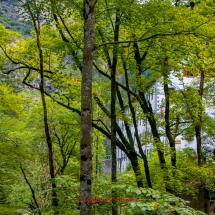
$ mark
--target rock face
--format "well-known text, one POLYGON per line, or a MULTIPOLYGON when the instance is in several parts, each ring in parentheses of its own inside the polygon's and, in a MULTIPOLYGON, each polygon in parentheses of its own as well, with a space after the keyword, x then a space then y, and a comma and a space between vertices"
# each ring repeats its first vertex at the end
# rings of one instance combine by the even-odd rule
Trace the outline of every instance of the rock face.
POLYGON ((27 23, 24 23, 22 20, 20 13, 20 8, 21 4, 19 1, 15 0, 0 0, 0 24, 2 24, 8 29, 10 29, 14 31, 17 31, 23 34, 29 34, 31 26, 27 23))

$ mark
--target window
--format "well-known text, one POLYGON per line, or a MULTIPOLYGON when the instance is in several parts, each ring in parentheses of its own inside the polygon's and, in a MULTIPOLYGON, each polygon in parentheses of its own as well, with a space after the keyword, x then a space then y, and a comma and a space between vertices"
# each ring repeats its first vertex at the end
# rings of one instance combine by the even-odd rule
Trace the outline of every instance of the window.
POLYGON ((183 72, 183 76, 186 77, 190 78, 195 77, 196 77, 196 74, 192 73, 192 72, 187 70, 187 68, 184 68, 183 72))
POLYGON ((181 140, 175 140, 175 144, 177 145, 181 144, 181 140))

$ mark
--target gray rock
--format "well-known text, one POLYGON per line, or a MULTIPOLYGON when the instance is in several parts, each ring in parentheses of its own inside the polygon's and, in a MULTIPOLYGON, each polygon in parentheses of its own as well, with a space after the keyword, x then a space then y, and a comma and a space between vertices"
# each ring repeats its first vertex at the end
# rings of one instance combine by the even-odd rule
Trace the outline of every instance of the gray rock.
POLYGON ((17 210, 15 213, 15 215, 29 215, 31 214, 27 211, 22 209, 21 210, 17 210))

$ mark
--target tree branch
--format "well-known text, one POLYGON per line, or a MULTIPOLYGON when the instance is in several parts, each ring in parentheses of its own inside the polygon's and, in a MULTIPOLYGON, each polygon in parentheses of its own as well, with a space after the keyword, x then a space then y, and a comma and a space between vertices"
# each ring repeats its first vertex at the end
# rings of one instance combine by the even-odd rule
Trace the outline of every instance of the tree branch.
MULTIPOLYGON (((37 208, 38 210, 39 208, 39 207, 38 203, 36 199, 35 192, 33 188, 27 178, 24 170, 22 167, 21 162, 20 164, 20 168, 23 174, 24 178, 30 189, 32 194, 32 197, 37 208)), ((40 211, 38 211, 39 215, 42 215, 40 211)))
POLYGON ((183 31, 183 30, 179 32, 173 33, 164 33, 162 34, 160 33, 149 36, 145 38, 141 38, 132 40, 118 41, 106 42, 95 46, 94 50, 96 50, 103 46, 108 45, 112 45, 110 44, 114 45, 126 43, 134 43, 148 40, 153 38, 162 37, 172 36, 181 35, 179 34, 187 35, 194 34, 194 32, 192 32, 197 29, 197 28, 198 27, 194 28, 194 30, 188 31, 183 31))

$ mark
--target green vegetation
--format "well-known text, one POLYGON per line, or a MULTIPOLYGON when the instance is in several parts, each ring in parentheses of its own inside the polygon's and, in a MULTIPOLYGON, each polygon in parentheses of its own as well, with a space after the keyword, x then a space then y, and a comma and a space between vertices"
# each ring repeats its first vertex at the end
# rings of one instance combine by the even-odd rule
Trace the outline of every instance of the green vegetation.
POLYGON ((19 32, 20 33, 23 35, 29 35, 30 33, 30 29, 32 28, 30 24, 21 19, 21 16, 18 11, 20 5, 19 1, 0 1, 0 23, 4 25, 8 29, 19 32))
POLYGON ((19 18, 5 1, 1 2, 0 27, 0 200, 0 214, 29 214, 102 215, 106 214, 135 215, 145 214, 158 215, 190 215, 211 214, 214 207, 215 179, 215 168, 209 145, 214 146, 214 130, 215 120, 207 111, 214 111, 214 48, 215 28, 214 3, 206 0, 185 6, 183 1, 149 1, 142 4, 137 1, 95 1, 95 10, 89 8, 93 1, 84 1, 86 10, 83 17, 83 1, 42 1, 31 0, 24 2, 7 1, 21 12, 19 18), (105 160, 111 158, 114 162, 116 146, 122 150, 130 162, 126 170, 122 172, 117 170, 113 164, 111 174, 105 173, 105 160), (159 108, 160 112, 152 108, 149 97, 157 93, 154 87, 156 82, 160 84, 163 95, 159 108), (176 138, 180 135, 187 140, 196 140, 197 152, 189 148, 176 150, 176 138), (204 192, 204 206, 191 208, 186 201, 178 197, 189 196, 199 201, 200 188, 204 192), (185 84, 184 74, 196 77, 190 86, 185 84), (148 154, 141 147, 154 146, 148 154), (21 24, 20 17, 30 24, 21 24), (180 82, 180 86, 174 83, 175 78, 180 82), (209 140, 204 146, 204 139, 209 140), (142 123, 143 129, 137 126, 142 123))

